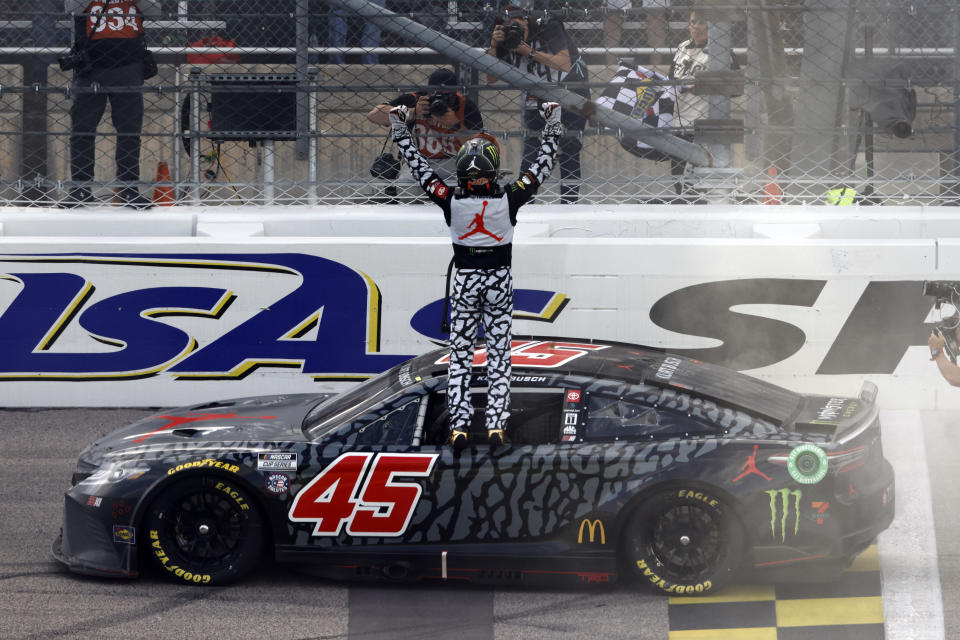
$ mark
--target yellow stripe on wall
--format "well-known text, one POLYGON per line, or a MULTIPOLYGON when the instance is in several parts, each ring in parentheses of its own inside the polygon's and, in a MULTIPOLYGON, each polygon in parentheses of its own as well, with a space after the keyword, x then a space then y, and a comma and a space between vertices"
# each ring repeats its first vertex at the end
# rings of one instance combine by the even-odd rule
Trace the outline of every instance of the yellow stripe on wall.
POLYGON ((836 625, 884 623, 882 597, 870 597, 835 598, 782 600, 775 601, 778 627, 802 627, 836 625))

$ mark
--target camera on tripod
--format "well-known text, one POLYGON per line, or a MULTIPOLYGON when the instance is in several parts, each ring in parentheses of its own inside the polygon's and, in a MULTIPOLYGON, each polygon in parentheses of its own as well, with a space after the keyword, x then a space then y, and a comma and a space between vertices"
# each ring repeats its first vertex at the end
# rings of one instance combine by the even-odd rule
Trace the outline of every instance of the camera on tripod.
POLYGON ((437 91, 432 94, 428 97, 429 105, 429 109, 431 116, 438 119, 443 117, 449 110, 456 110, 459 104, 459 100, 456 93, 437 91))
POLYGON ((923 281, 923 295, 935 297, 935 308, 939 311, 945 302, 953 307, 953 313, 937 322, 934 331, 944 338, 945 342, 944 350, 950 361, 956 363, 957 354, 960 350, 956 336, 956 330, 960 323, 960 281, 923 281))

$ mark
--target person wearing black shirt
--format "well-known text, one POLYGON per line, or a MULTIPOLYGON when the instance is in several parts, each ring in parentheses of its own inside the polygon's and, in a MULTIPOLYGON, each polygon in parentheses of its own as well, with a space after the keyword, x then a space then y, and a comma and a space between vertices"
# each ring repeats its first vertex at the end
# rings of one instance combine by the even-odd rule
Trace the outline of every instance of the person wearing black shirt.
MULTIPOLYGON (((504 25, 495 25, 488 50, 489 55, 498 55, 507 62, 550 83, 581 82, 586 79, 585 65, 580 57, 576 45, 559 20, 535 20, 530 18, 532 0, 514 0, 503 9, 509 21, 504 25), (522 37, 515 47, 505 50, 506 28, 515 25, 522 29, 522 37)), ((563 110, 563 123, 567 132, 560 141, 559 157, 561 205, 576 203, 579 197, 581 166, 580 154, 582 147, 581 135, 586 123, 586 118, 569 110, 563 110)), ((537 96, 525 92, 523 96, 523 119, 525 131, 523 160, 520 171, 521 175, 537 157, 539 144, 537 133, 545 125, 538 108, 541 101, 537 96)), ((575 92, 589 98, 589 88, 577 88, 575 92)), ((488 75, 487 82, 492 83, 497 79, 488 75)))
MULTIPOLYGON (((74 68, 70 147, 71 178, 74 184, 62 206, 75 207, 95 202, 89 184, 94 178, 96 131, 109 100, 111 108, 111 119, 117 134, 115 163, 117 180, 122 183, 133 183, 140 180, 140 137, 144 110, 143 93, 130 90, 143 85, 143 59, 145 48, 142 15, 159 14, 159 0, 65 0, 65 10, 75 18, 75 37, 89 56, 89 64, 74 68), (100 88, 95 92, 88 90, 95 85, 100 88)), ((141 195, 137 187, 129 184, 120 189, 119 196, 127 206, 139 209, 149 208, 153 204, 141 195)))
POLYGON ((483 120, 479 108, 473 101, 455 89, 458 83, 456 74, 450 69, 441 67, 432 72, 428 79, 428 86, 417 92, 401 94, 389 102, 378 105, 367 114, 368 121, 384 126, 389 126, 388 113, 392 107, 403 105, 407 107, 411 115, 408 126, 421 154, 433 161, 435 170, 445 179, 455 175, 454 157, 464 142, 472 135, 483 130, 483 120), (437 94, 443 99, 435 102, 436 106, 431 109, 431 97, 437 94))

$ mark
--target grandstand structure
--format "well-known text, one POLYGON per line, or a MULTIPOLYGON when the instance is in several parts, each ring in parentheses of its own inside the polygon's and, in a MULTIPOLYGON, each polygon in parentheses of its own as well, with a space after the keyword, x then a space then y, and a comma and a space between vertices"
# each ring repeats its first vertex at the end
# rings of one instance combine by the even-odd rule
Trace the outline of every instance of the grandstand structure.
MULTIPOLYGON (((592 110, 583 134, 581 205, 693 202, 820 204, 838 187, 852 190, 857 204, 960 205, 960 7, 952 0, 705 0, 698 4, 709 22, 709 66, 693 80, 650 80, 636 89, 692 91, 707 101, 708 117, 641 132, 650 139, 678 139, 706 151, 688 160, 682 180, 671 174, 671 162, 631 154, 619 143, 641 120, 621 126, 601 108, 592 110)), ((367 120, 367 111, 402 92, 420 90, 437 66, 453 67, 460 77, 459 91, 479 104, 486 130, 502 140, 505 170, 518 173, 524 134, 520 105, 523 82, 485 82, 486 71, 499 62, 485 53, 493 24, 500 14, 496 0, 374 3, 360 0, 162 0, 162 16, 146 21, 147 39, 161 70, 141 88, 146 104, 141 156, 142 193, 152 194, 161 162, 171 169, 161 186, 172 189, 176 203, 230 206, 402 203, 420 197, 412 184, 372 177, 369 166, 385 147, 386 129, 367 120)), ((71 186, 69 164, 71 73, 59 70, 56 57, 68 51, 74 26, 61 1, 0 2, 0 206, 55 207, 71 186)), ((562 21, 588 66, 590 79, 566 89, 589 87, 593 103, 605 91, 619 68, 611 59, 669 76, 669 58, 688 34, 689 3, 675 0, 669 13, 666 43, 650 46, 643 9, 611 10, 603 0, 537 1, 533 18, 562 21), (604 31, 612 13, 625 25, 619 43, 611 46, 604 31)), ((114 202, 114 132, 105 116, 98 133, 95 196, 104 203, 114 202)), ((536 201, 547 204, 559 202, 558 182, 552 178, 536 201)))

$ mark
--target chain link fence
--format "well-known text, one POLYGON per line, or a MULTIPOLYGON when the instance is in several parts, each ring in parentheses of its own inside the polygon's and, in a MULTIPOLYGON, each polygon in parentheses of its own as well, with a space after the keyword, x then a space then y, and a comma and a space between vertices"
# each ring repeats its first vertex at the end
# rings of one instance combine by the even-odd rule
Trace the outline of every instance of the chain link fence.
POLYGON ((536 200, 541 203, 620 204, 723 201, 749 203, 959 204, 960 193, 960 7, 952 0, 708 0, 695 6, 680 0, 515 0, 519 14, 490 0, 429 1, 425 0, 153 0, 157 9, 142 22, 160 73, 142 84, 84 86, 58 64, 83 24, 106 31, 132 18, 109 5, 100 23, 75 21, 62 0, 0 1, 0 205, 56 206, 76 187, 91 189, 91 202, 123 204, 117 142, 139 138, 140 193, 160 204, 238 205, 395 203, 418 199, 421 193, 393 160, 376 158, 395 152, 378 106, 418 92, 445 104, 463 125, 445 128, 440 119, 415 130, 442 173, 450 171, 449 157, 471 129, 481 128, 500 139, 504 171, 519 175, 525 139, 538 133, 523 107, 562 84, 568 121, 566 156, 536 200), (124 110, 108 106, 95 136, 94 178, 79 180, 71 165, 72 104, 82 95, 100 92, 143 95, 144 117, 139 137, 124 125, 124 110), (528 29, 513 50, 500 50, 501 57, 534 76, 524 87, 489 73, 497 57, 486 54, 496 23, 514 24, 525 15, 528 29), (583 63, 583 73, 548 71, 557 51, 557 32, 565 35, 570 63, 583 63), (443 86, 428 86, 430 75, 442 67, 454 72, 443 86), (702 153, 663 153, 664 142, 702 153), (527 43, 540 46, 530 57, 527 43))

